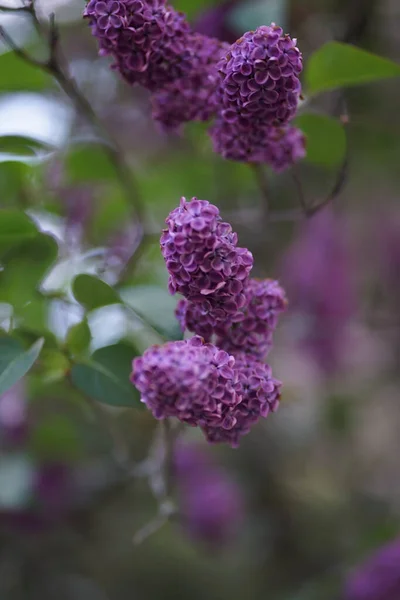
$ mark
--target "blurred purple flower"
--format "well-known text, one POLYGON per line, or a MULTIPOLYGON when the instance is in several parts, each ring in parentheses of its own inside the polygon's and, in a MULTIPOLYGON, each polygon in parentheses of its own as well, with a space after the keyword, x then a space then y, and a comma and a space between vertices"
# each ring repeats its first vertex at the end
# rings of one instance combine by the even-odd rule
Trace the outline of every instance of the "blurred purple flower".
POLYGON ((43 516, 50 520, 59 518, 65 514, 72 505, 74 493, 74 488, 71 468, 66 464, 59 462, 48 462, 40 465, 37 471, 33 486, 33 493, 38 510, 43 516))
POLYGON ((221 2, 217 5, 210 8, 201 14, 195 22, 193 27, 195 31, 208 36, 217 38, 221 40, 232 44, 239 36, 238 32, 234 31, 228 22, 228 17, 233 8, 243 0, 226 0, 221 2))
POLYGON ((211 454, 199 444, 179 443, 176 449, 175 456, 175 466, 178 492, 180 501, 180 512, 184 526, 189 535, 196 540, 218 547, 231 543, 237 533, 243 517, 243 501, 240 489, 234 481, 229 478, 228 473, 213 462, 211 454))
POLYGON ((24 393, 24 389, 23 385, 20 381, 0 397, 0 436, 6 445, 19 445, 25 441, 27 433, 27 408, 24 393))
POLYGON ((283 262, 283 273, 282 280, 287 290, 292 311, 296 311, 302 315, 304 328, 301 335, 301 344, 306 346, 319 365, 326 373, 331 374, 340 367, 346 335, 346 328, 355 311, 355 293, 353 279, 352 259, 342 220, 332 212, 332 208, 328 208, 303 225, 297 238, 287 252, 283 262))
POLYGON ((61 186, 56 192, 62 203, 65 209, 66 222, 65 223, 67 237, 71 243, 75 242, 77 238, 79 239, 93 213, 94 208, 93 197, 93 189, 83 185, 81 186, 61 186))
POLYGON ((349 577, 345 586, 344 595, 344 600, 399 600, 400 596, 400 538, 397 539, 380 548, 358 567, 355 570, 349 577))

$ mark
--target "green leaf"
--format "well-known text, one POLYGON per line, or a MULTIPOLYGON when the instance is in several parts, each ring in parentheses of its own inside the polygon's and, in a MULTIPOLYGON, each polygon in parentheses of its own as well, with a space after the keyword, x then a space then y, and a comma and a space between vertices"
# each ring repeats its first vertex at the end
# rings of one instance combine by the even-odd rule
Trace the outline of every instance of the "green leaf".
POLYGON ((21 211, 9 209, 0 209, 0 251, 11 248, 25 241, 35 238, 38 234, 37 228, 33 221, 23 212, 21 211))
POLYGON ((177 300, 169 294, 167 290, 159 286, 147 285, 138 285, 122 289, 121 296, 128 307, 132 308, 134 312, 153 328, 157 332, 163 337, 177 340, 182 339, 183 335, 175 315, 177 300), (162 305, 162 310, 159 309, 162 305))
POLYGON ((24 310, 28 309, 28 304, 33 303, 35 298, 35 292, 51 266, 55 262, 58 252, 58 244, 52 236, 41 233, 38 233, 34 239, 21 245, 8 253, 3 258, 3 271, 0 272, 0 301, 8 302, 16 308, 20 309, 24 306, 24 310))
POLYGON ((334 166, 340 164, 343 160, 346 150, 346 137, 344 127, 336 120, 328 116, 317 114, 304 114, 296 118, 296 125, 303 131, 307 138, 306 143, 307 154, 305 160, 316 165, 329 166, 334 166))
POLYGON ((23 136, 8 135, 0 137, 0 153, 11 154, 22 156, 36 156, 41 153, 52 151, 52 147, 38 140, 23 136))
POLYGON ((44 341, 43 337, 37 341, 25 352, 17 341, 10 338, 0 338, 0 396, 13 386, 16 383, 29 371, 37 359, 43 346, 44 341))
POLYGON ((53 348, 49 349, 45 347, 41 353, 40 362, 40 373, 43 383, 48 384, 59 381, 64 378, 70 369, 70 362, 64 354, 58 350, 53 348))
POLYGON ((17 204, 19 198, 21 198, 21 192, 26 188, 33 170, 31 166, 14 160, 9 160, 0 162, 0 196, 2 200, 2 204, 10 206, 17 204))
POLYGON ((105 404, 118 407, 141 407, 139 393, 130 382, 129 378, 132 371, 132 361, 136 354, 135 350, 127 344, 121 343, 99 349, 94 353, 89 362, 74 365, 71 372, 71 378, 74 385, 81 391, 93 399, 105 404))
POLYGON ((74 355, 79 355, 83 354, 87 351, 91 341, 91 332, 87 320, 83 320, 83 321, 72 326, 68 331, 66 339, 66 345, 69 351, 74 355))
POLYGON ((122 301, 116 291, 103 281, 94 276, 86 274, 81 274, 75 278, 72 284, 72 289, 75 299, 89 311, 108 305, 120 303, 122 301))
POLYGON ((0 92, 5 91, 10 92, 31 90, 32 91, 41 90, 46 87, 51 83, 51 78, 40 69, 29 64, 20 58, 13 52, 8 52, 0 55, 0 71, 1 75, 0 82, 0 92))
POLYGON ((382 79, 400 76, 400 66, 390 60, 376 55, 351 45, 332 41, 324 45, 311 55, 308 61, 305 72, 306 94, 314 95, 328 90, 374 82, 382 79))
POLYGON ((106 147, 98 144, 83 144, 72 147, 66 158, 65 163, 69 181, 75 183, 89 181, 113 181, 116 177, 116 173, 113 165, 111 164, 106 152, 106 147))

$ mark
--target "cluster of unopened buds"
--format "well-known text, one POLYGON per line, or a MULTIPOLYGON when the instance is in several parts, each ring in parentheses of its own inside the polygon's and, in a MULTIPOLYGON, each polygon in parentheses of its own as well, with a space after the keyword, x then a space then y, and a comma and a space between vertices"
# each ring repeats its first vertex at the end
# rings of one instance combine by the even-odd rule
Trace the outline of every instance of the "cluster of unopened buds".
POLYGON ((251 163, 267 163, 278 173, 305 156, 305 139, 301 131, 289 124, 296 114, 301 92, 299 76, 302 70, 302 57, 295 41, 274 23, 246 33, 232 45, 193 31, 183 14, 175 10, 164 0, 90 0, 83 15, 88 19, 94 36, 98 39, 101 55, 111 55, 114 61, 113 66, 129 84, 140 84, 152 93, 153 118, 166 130, 179 130, 182 125, 190 121, 214 121, 210 129, 214 150, 227 159, 251 163))
POLYGON ((176 314, 182 329, 194 333, 193 337, 152 347, 133 362, 132 382, 140 392, 142 400, 157 419, 174 417, 189 425, 200 427, 210 443, 226 442, 234 447, 238 446, 240 437, 249 432, 252 425, 278 408, 281 383, 274 378, 265 360, 272 345, 272 334, 276 327, 279 314, 285 310, 287 303, 284 291, 276 281, 249 278, 253 263, 251 251, 237 246, 238 240, 230 225, 222 221, 218 208, 206 201, 194 198, 189 202, 182 198, 179 207, 172 211, 166 221, 167 226, 161 237, 161 249, 169 274, 169 289, 172 294, 178 292, 184 297, 178 304, 176 314))

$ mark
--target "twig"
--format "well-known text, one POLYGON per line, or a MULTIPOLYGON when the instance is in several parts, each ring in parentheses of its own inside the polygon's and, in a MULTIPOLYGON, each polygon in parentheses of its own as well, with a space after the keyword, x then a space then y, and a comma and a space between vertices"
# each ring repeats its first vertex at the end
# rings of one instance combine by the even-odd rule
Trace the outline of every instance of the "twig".
POLYGON ((294 166, 292 173, 292 178, 294 183, 296 187, 298 198, 304 215, 308 216, 308 211, 309 211, 305 198, 301 180, 297 171, 294 166))
MULTIPOLYGON (((0 26, 0 35, 11 49, 24 61, 52 75, 76 107, 78 113, 82 114, 100 134, 105 143, 105 150, 115 170, 121 184, 131 205, 134 209, 135 215, 140 225, 141 231, 141 240, 143 236, 144 211, 140 199, 138 187, 132 176, 129 166, 127 165, 116 141, 98 117, 87 99, 81 92, 73 79, 69 74, 66 67, 61 66, 65 62, 62 58, 59 46, 59 32, 55 20, 54 14, 50 14, 48 40, 49 57, 44 61, 38 60, 16 45, 13 40, 4 29, 0 26)), ((28 5, 14 9, 2 8, 2 10, 20 11, 29 13, 40 36, 44 36, 43 26, 38 19, 33 0, 28 5)))
POLYGON ((158 501, 158 513, 155 518, 138 531, 133 538, 133 543, 137 545, 141 543, 150 536, 161 528, 170 518, 176 514, 176 507, 171 497, 173 489, 173 453, 176 440, 182 430, 178 423, 177 427, 172 427, 170 420, 166 419, 160 423, 160 429, 158 430, 153 452, 156 455, 142 463, 143 467, 138 471, 138 466, 135 470, 136 475, 139 473, 148 477, 154 495, 158 501))
POLYGON ((259 188, 261 192, 264 203, 264 213, 267 221, 269 219, 270 212, 269 205, 269 199, 270 193, 268 184, 266 176, 262 166, 257 163, 249 163, 255 175, 256 180, 259 188))

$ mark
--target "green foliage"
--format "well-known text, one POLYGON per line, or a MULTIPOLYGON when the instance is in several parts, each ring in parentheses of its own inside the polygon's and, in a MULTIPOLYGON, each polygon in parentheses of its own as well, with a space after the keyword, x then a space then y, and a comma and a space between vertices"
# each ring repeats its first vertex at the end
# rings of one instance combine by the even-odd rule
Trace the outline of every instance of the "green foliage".
POLYGON ((8 52, 0 55, 0 71, 1 75, 0 82, 0 92, 5 91, 9 92, 28 91, 41 91, 51 83, 51 78, 41 70, 29 64, 18 57, 12 52, 8 52))
POLYGON ((113 345, 101 348, 94 353, 89 361, 79 363, 73 366, 71 373, 71 379, 74 385, 85 394, 91 398, 107 405, 118 407, 141 407, 139 394, 129 380, 132 369, 132 360, 137 354, 132 346, 123 343, 113 345))
POLYGON ((311 163, 323 166, 334 166, 340 164, 343 160, 346 150, 346 137, 343 126, 336 120, 328 116, 320 114, 303 114, 296 118, 296 125, 303 131, 307 138, 307 155, 305 160, 311 163))
POLYGON ((91 275, 85 274, 80 274, 73 280, 72 288, 75 299, 89 311, 105 306, 122 302, 119 296, 113 289, 113 288, 101 280, 91 275))
POLYGON ((81 322, 74 325, 70 328, 67 334, 66 341, 66 346, 72 355, 77 355, 77 356, 87 353, 91 340, 91 332, 88 324, 86 319, 81 322))
MULTIPOLYGON (((0 301, 8 302, 14 306, 17 310, 22 309, 26 310, 28 306, 34 302, 36 290, 39 288, 41 282, 51 266, 56 260, 58 252, 58 244, 52 236, 36 232, 36 236, 30 241, 26 241, 6 254, 2 260, 4 269, 0 274, 0 301)), ((42 302, 39 299, 37 306, 42 302)))
POLYGON ((43 346, 44 339, 42 338, 36 341, 29 349, 25 351, 20 343, 14 339, 3 336, 0 340, 0 396, 18 382, 31 368, 37 359, 43 346))
POLYGON ((65 161, 65 166, 69 181, 75 183, 89 181, 99 182, 115 180, 116 175, 114 167, 110 162, 107 155, 105 146, 97 144, 81 144, 72 147, 67 154, 65 161))
POLYGON ((29 137, 8 135, 8 136, 0 136, 0 153, 11 154, 22 156, 36 156, 40 153, 51 151, 52 148, 46 144, 42 142, 29 137))
POLYGON ((36 237, 38 233, 38 231, 33 221, 23 212, 17 210, 7 209, 0 209, 0 253, 5 250, 9 250, 14 247, 25 241, 30 240, 36 237))
POLYGON ((22 162, 19 162, 15 160, 8 160, 6 161, 0 162, 0 196, 3 206, 7 205, 8 206, 18 204, 23 195, 21 192, 27 187, 32 171, 32 167, 22 162))
POLYGON ((400 65, 387 59, 348 44, 332 41, 319 48, 308 60, 305 71, 306 93, 312 95, 342 87, 346 87, 369 83, 387 78, 400 76, 400 65))

